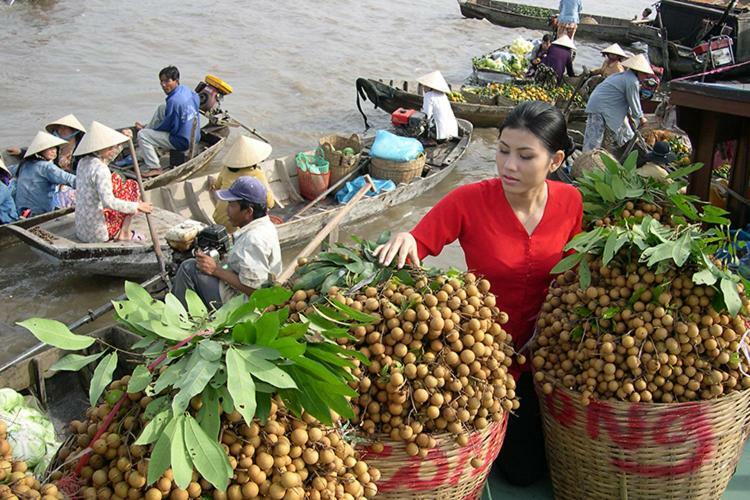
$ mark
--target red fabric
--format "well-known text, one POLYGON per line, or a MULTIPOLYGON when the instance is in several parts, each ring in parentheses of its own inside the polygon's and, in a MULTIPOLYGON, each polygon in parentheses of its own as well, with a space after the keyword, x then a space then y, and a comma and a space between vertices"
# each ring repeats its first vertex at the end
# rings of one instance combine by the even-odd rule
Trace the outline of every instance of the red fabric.
MULTIPOLYGON (((117 198, 122 200, 134 202, 139 200, 139 188, 137 182, 131 179, 124 180, 118 173, 112 173, 112 179, 113 195, 117 198)), ((114 238, 120 230, 126 217, 132 214, 127 214, 108 208, 104 208, 104 212, 108 233, 110 239, 114 238)))
POLYGON ((509 322, 503 327, 513 336, 515 348, 520 349, 531 337, 537 317, 551 281, 550 271, 563 256, 563 248, 571 238, 581 230, 583 204, 581 195, 575 187, 560 182, 548 181, 548 198, 544 213, 538 225, 530 237, 513 211, 504 194, 500 179, 492 179, 456 188, 428 212, 411 232, 417 241, 420 258, 438 255, 444 246, 458 239, 465 254, 467 269, 487 278, 491 284, 491 290, 497 297, 499 308, 509 314, 509 322))

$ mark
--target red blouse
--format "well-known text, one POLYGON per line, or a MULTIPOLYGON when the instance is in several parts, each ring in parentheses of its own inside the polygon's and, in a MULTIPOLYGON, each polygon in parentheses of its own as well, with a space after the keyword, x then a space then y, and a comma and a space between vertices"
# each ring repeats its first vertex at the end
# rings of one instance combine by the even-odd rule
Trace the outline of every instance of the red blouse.
POLYGON ((458 239, 464 253, 468 270, 484 276, 490 281, 492 292, 497 296, 498 306, 510 316, 505 328, 512 336, 517 350, 525 345, 533 333, 535 322, 551 281, 550 271, 563 256, 563 248, 574 235, 581 231, 583 205, 581 195, 575 187, 557 181, 547 181, 548 199, 540 222, 530 237, 513 211, 504 194, 501 181, 497 178, 462 186, 452 191, 427 213, 411 232, 417 242, 419 256, 438 255, 444 246, 458 239))

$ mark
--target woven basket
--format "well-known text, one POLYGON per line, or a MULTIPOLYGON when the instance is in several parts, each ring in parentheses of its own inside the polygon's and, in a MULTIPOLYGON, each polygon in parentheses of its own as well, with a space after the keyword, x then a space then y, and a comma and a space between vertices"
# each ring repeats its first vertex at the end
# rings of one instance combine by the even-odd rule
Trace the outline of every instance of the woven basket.
POLYGON ((551 395, 543 395, 538 383, 536 389, 540 397, 548 462, 556 499, 720 499, 734 472, 750 429, 750 390, 738 391, 714 400, 685 403, 631 403, 615 401, 593 402, 586 407, 581 404, 579 394, 563 388, 556 388, 551 395))
POLYGON ((603 149, 595 149, 595 150, 580 154, 575 160, 571 168, 571 176, 576 179, 582 176, 585 172, 596 169, 605 169, 605 165, 601 159, 601 155, 604 154, 612 158, 612 155, 607 151, 603 149))
POLYGON ((371 157, 370 172, 373 177, 379 179, 388 179, 397 184, 404 183, 408 183, 416 177, 421 176, 426 160, 425 154, 421 153, 416 159, 406 162, 397 162, 371 157))
POLYGON ((502 421, 493 423, 484 430, 472 434, 467 445, 461 448, 455 441, 455 437, 449 434, 434 435, 438 445, 431 449, 425 458, 407 456, 404 442, 393 441, 387 436, 375 436, 384 446, 384 451, 377 453, 366 447, 360 449, 366 462, 380 471, 381 479, 377 482, 378 490, 377 498, 385 500, 473 500, 481 498, 482 491, 493 462, 498 455, 502 446, 507 426, 507 414, 502 421), (470 461, 476 457, 482 458, 482 465, 476 469, 471 466, 470 461))
POLYGON ((323 137, 318 141, 324 152, 325 157, 329 164, 331 174, 329 183, 334 184, 340 179, 357 167, 360 159, 363 146, 361 137, 357 134, 352 134, 349 138, 337 135, 331 135, 323 137), (348 147, 352 148, 355 154, 347 156, 340 151, 348 147))

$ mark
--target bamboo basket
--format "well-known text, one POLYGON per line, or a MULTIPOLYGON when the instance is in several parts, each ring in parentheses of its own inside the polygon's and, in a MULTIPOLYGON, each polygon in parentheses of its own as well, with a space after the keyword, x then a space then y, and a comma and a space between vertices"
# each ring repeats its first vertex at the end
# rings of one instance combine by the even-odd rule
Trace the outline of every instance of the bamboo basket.
POLYGON ((604 170, 606 168, 601 158, 602 153, 603 154, 615 160, 610 153, 603 149, 599 148, 592 151, 580 154, 575 160, 571 169, 571 176, 576 179, 582 176, 587 172, 596 169, 600 169, 604 170))
POLYGON ((580 394, 557 386, 551 395, 543 395, 540 384, 536 384, 536 391, 540 398, 548 462, 556 499, 720 499, 734 472, 750 429, 750 390, 738 391, 714 400, 679 403, 634 403, 614 401, 595 401, 585 407, 580 401, 580 394))
POLYGON ((389 179, 398 184, 403 183, 407 184, 417 177, 420 177, 424 168, 426 161, 426 156, 421 152, 416 159, 406 162, 398 162, 372 157, 370 164, 370 173, 374 178, 381 179, 389 179))
POLYGON ((334 184, 340 179, 357 167, 360 159, 363 146, 361 137, 357 134, 352 134, 349 138, 337 135, 330 135, 322 137, 319 141, 319 145, 323 148, 325 158, 329 162, 330 176, 330 183, 334 184), (353 148, 355 155, 345 155, 340 151, 348 147, 353 148))
POLYGON ((359 449, 367 463, 380 471, 382 477, 378 482, 378 499, 387 500, 475 500, 480 498, 493 462, 498 455, 502 446, 507 426, 508 413, 502 421, 493 423, 484 430, 471 434, 468 445, 461 447, 455 443, 455 436, 445 433, 434 436, 437 441, 437 446, 431 449, 426 458, 407 456, 405 449, 405 443, 392 440, 386 435, 372 437, 385 445, 383 451, 378 453, 365 446, 359 449), (476 457, 482 458, 483 464, 475 470, 469 462, 476 457))

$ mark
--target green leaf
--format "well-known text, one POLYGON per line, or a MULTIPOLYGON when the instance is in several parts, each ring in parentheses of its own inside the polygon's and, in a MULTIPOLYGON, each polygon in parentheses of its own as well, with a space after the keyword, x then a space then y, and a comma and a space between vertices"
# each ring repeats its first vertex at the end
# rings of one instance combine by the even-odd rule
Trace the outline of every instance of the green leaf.
POLYGON ((257 340, 257 332, 255 324, 249 321, 244 323, 238 323, 232 327, 232 338, 235 343, 255 344, 257 340))
POLYGON ((57 371, 77 371, 93 362, 103 355, 106 351, 101 351, 101 352, 87 356, 72 354, 67 355, 60 359, 50 367, 50 370, 57 371))
POLYGON ((163 324, 162 320, 153 319, 148 322, 148 327, 150 331, 163 338, 170 340, 179 342, 187 338, 191 335, 190 331, 172 325, 168 326, 163 324))
POLYGON ((229 476, 228 471, 232 470, 223 448, 218 444, 217 439, 206 434, 197 421, 188 415, 185 419, 184 428, 184 435, 187 452, 193 464, 200 475, 217 489, 224 492, 228 485, 229 476))
POLYGON ((675 206, 688 218, 692 220, 696 220, 699 218, 699 214, 690 202, 687 196, 680 194, 676 194, 670 197, 670 199, 675 206))
POLYGON ((31 318, 15 324, 30 331, 38 340, 52 346, 65 350, 75 351, 84 349, 90 346, 95 342, 95 338, 73 334, 68 327, 59 321, 41 318, 31 318))
MULTIPOLYGON (((171 459, 171 445, 172 437, 176 424, 176 419, 171 419, 160 434, 154 438, 158 438, 152 450, 148 465, 147 480, 148 484, 152 484, 160 478, 170 465, 171 459)), ((135 444, 141 444, 137 440, 135 444)))
POLYGON ((287 358, 292 358, 303 355, 306 349, 306 344, 298 342, 294 337, 282 337, 272 342, 270 346, 278 351, 283 356, 287 358))
POLYGON ((646 260, 646 266, 652 266, 661 261, 672 258, 674 252, 675 242, 665 242, 653 247, 648 248, 641 254, 641 261, 646 260))
POLYGON ((134 444, 139 445, 145 445, 150 444, 156 441, 162 433, 167 425, 171 420, 172 415, 169 409, 165 409, 157 414, 146 426, 141 433, 141 434, 137 439, 134 444))
POLYGON ((586 307, 580 306, 574 308, 574 313, 578 316, 582 318, 590 316, 592 313, 592 311, 586 307))
POLYGON ((148 386, 152 379, 152 374, 145 365, 138 365, 134 370, 128 383, 127 390, 128 393, 137 393, 144 390, 148 386))
POLYGON ((604 311, 601 317, 604 319, 612 319, 619 311, 620 313, 620 308, 618 307, 610 307, 604 311))
POLYGON ((713 285, 719 278, 713 273, 711 269, 704 269, 700 271, 693 274, 692 279, 693 283, 700 285, 713 285))
POLYGON ((341 302, 336 299, 331 297, 329 298, 329 302, 340 311, 348 317, 353 320, 359 322, 363 324, 370 324, 374 322, 375 318, 371 315, 357 310, 341 302))
POLYGON ((690 233, 686 232, 675 244, 673 248, 672 258, 678 267, 682 267, 687 261, 691 254, 691 237, 690 233))
POLYGON ((317 358, 320 361, 326 362, 342 368, 349 367, 354 367, 354 363, 349 359, 341 357, 333 353, 331 353, 321 349, 317 346, 311 343, 307 348, 307 355, 317 358))
POLYGON ((584 254, 578 252, 569 255, 564 258, 557 263, 553 268, 549 274, 559 274, 571 269, 581 262, 584 256, 584 254))
POLYGON ((201 357, 207 361, 211 362, 218 361, 222 356, 223 352, 221 344, 212 340, 208 339, 204 339, 199 342, 196 351, 201 357))
POLYGON ((188 319, 188 314, 181 302, 173 294, 168 293, 165 298, 164 303, 165 305, 162 317, 162 322, 167 325, 182 329, 189 329, 194 325, 188 319))
MULTIPOLYGON (((268 361, 259 356, 256 356, 254 352, 243 348, 234 348, 234 351, 242 357, 245 361, 245 366, 249 368, 248 373, 252 373, 254 377, 278 388, 285 389, 295 389, 297 387, 293 380, 285 371, 268 361)), ((231 380, 231 373, 229 377, 231 380)))
POLYGON ((616 201, 615 195, 611 187, 603 182, 595 182, 595 188, 596 190, 605 202, 612 203, 616 201))
POLYGON ((642 285, 641 287, 637 288, 633 294, 631 296, 628 302, 630 306, 634 305, 640 298, 643 293, 648 289, 642 285))
POLYGON ((570 335, 572 340, 577 341, 581 340, 581 339, 583 335, 583 330, 582 326, 578 325, 571 331, 570 335))
POLYGON ((723 278, 720 283, 720 288, 722 292, 724 301, 728 311, 731 316, 736 316, 742 307, 742 303, 735 282, 728 278, 723 278))
POLYGON ((197 414, 197 420, 206 434, 214 440, 218 440, 220 428, 220 419, 219 398, 217 390, 209 386, 203 391, 201 401, 202 405, 197 414))
POLYGON ((194 318, 204 318, 208 315, 208 311, 205 305, 199 295, 193 290, 188 288, 185 292, 185 300, 187 304, 190 315, 194 318))
POLYGON ((589 287, 591 283, 591 273, 588 261, 586 259, 582 259, 579 265, 578 271, 579 277, 579 282, 582 289, 585 289, 589 287))
POLYGON ((129 281, 125 281, 124 288, 128 300, 138 303, 143 306, 151 307, 155 301, 146 289, 139 284, 129 281))
POLYGON ((690 174, 701 169, 703 167, 703 163, 695 163, 675 170, 667 175, 667 179, 673 179, 673 180, 688 176, 690 174))
MULTIPOLYGON (((613 176, 617 176, 621 175, 620 169, 620 165, 612 158, 607 154, 602 153, 600 156, 601 160, 605 166, 608 172, 613 176)), ((591 174, 587 174, 588 177, 591 174)))
POLYGON ((118 357, 116 352, 112 352, 99 363, 94 371, 90 385, 89 392, 89 401, 92 406, 96 406, 100 397, 104 390, 110 383, 111 381, 118 362, 118 357))
POLYGON ((627 194, 626 186, 623 181, 620 177, 613 177, 611 180, 611 187, 614 195, 616 199, 621 200, 625 199, 627 194))
POLYGON ((617 242, 618 236, 616 232, 612 231, 607 238, 604 248, 602 260, 603 265, 607 265, 611 261, 615 254, 615 247, 617 242))
POLYGON ((267 421, 270 414, 271 404, 271 394, 259 393, 256 395, 257 403, 256 418, 258 418, 264 425, 267 421))
POLYGON ((730 354, 730 358, 728 363, 731 364, 736 365, 740 363, 740 356, 739 352, 733 352, 730 354))
POLYGON ((278 312, 274 311, 261 315, 256 322, 257 341, 255 342, 259 345, 266 346, 275 339, 277 338, 280 327, 278 312))
POLYGON ((236 348, 230 347, 226 353, 226 362, 228 375, 227 384, 227 388, 234 402, 236 408, 243 417, 246 422, 251 422, 255 414, 256 406, 256 389, 251 375, 252 367, 236 348))
POLYGON ((183 371, 186 367, 188 362, 188 358, 181 358, 181 359, 169 365, 165 371, 161 373, 154 386, 154 392, 158 394, 167 388, 175 385, 178 381, 182 379, 182 375, 183 371))
POLYGON ((226 385, 219 386, 217 389, 221 403, 222 408, 225 413, 232 413, 235 408, 233 399, 226 385))
POLYGON ((161 396, 154 399, 147 405, 144 411, 143 416, 144 421, 150 421, 154 419, 156 415, 169 408, 169 396, 161 396))
POLYGON ((268 288, 261 288, 252 293, 248 301, 252 303, 254 307, 261 311, 272 305, 277 306, 282 305, 290 299, 293 293, 288 289, 278 286, 268 288))
POLYGON ((285 325, 280 328, 278 337, 281 339, 285 337, 296 339, 303 337, 308 331, 308 327, 306 323, 290 323, 285 325))
POLYGON ((197 358, 194 363, 187 371, 183 379, 175 387, 180 389, 172 403, 173 414, 178 415, 184 412, 192 398, 202 392, 221 365, 218 361, 211 362, 207 361, 196 353, 190 357, 197 358))
POLYGON ((623 169, 627 172, 634 172, 637 166, 638 151, 632 151, 628 156, 623 163, 623 169))
POLYGON ((170 455, 171 463, 175 484, 182 489, 187 489, 192 479, 193 465, 186 445, 184 427, 186 419, 184 415, 178 415, 175 419, 175 426, 171 441, 170 455))
POLYGON ((300 277, 294 284, 294 290, 300 290, 317 289, 330 274, 336 272, 336 267, 331 266, 317 269, 300 277))

